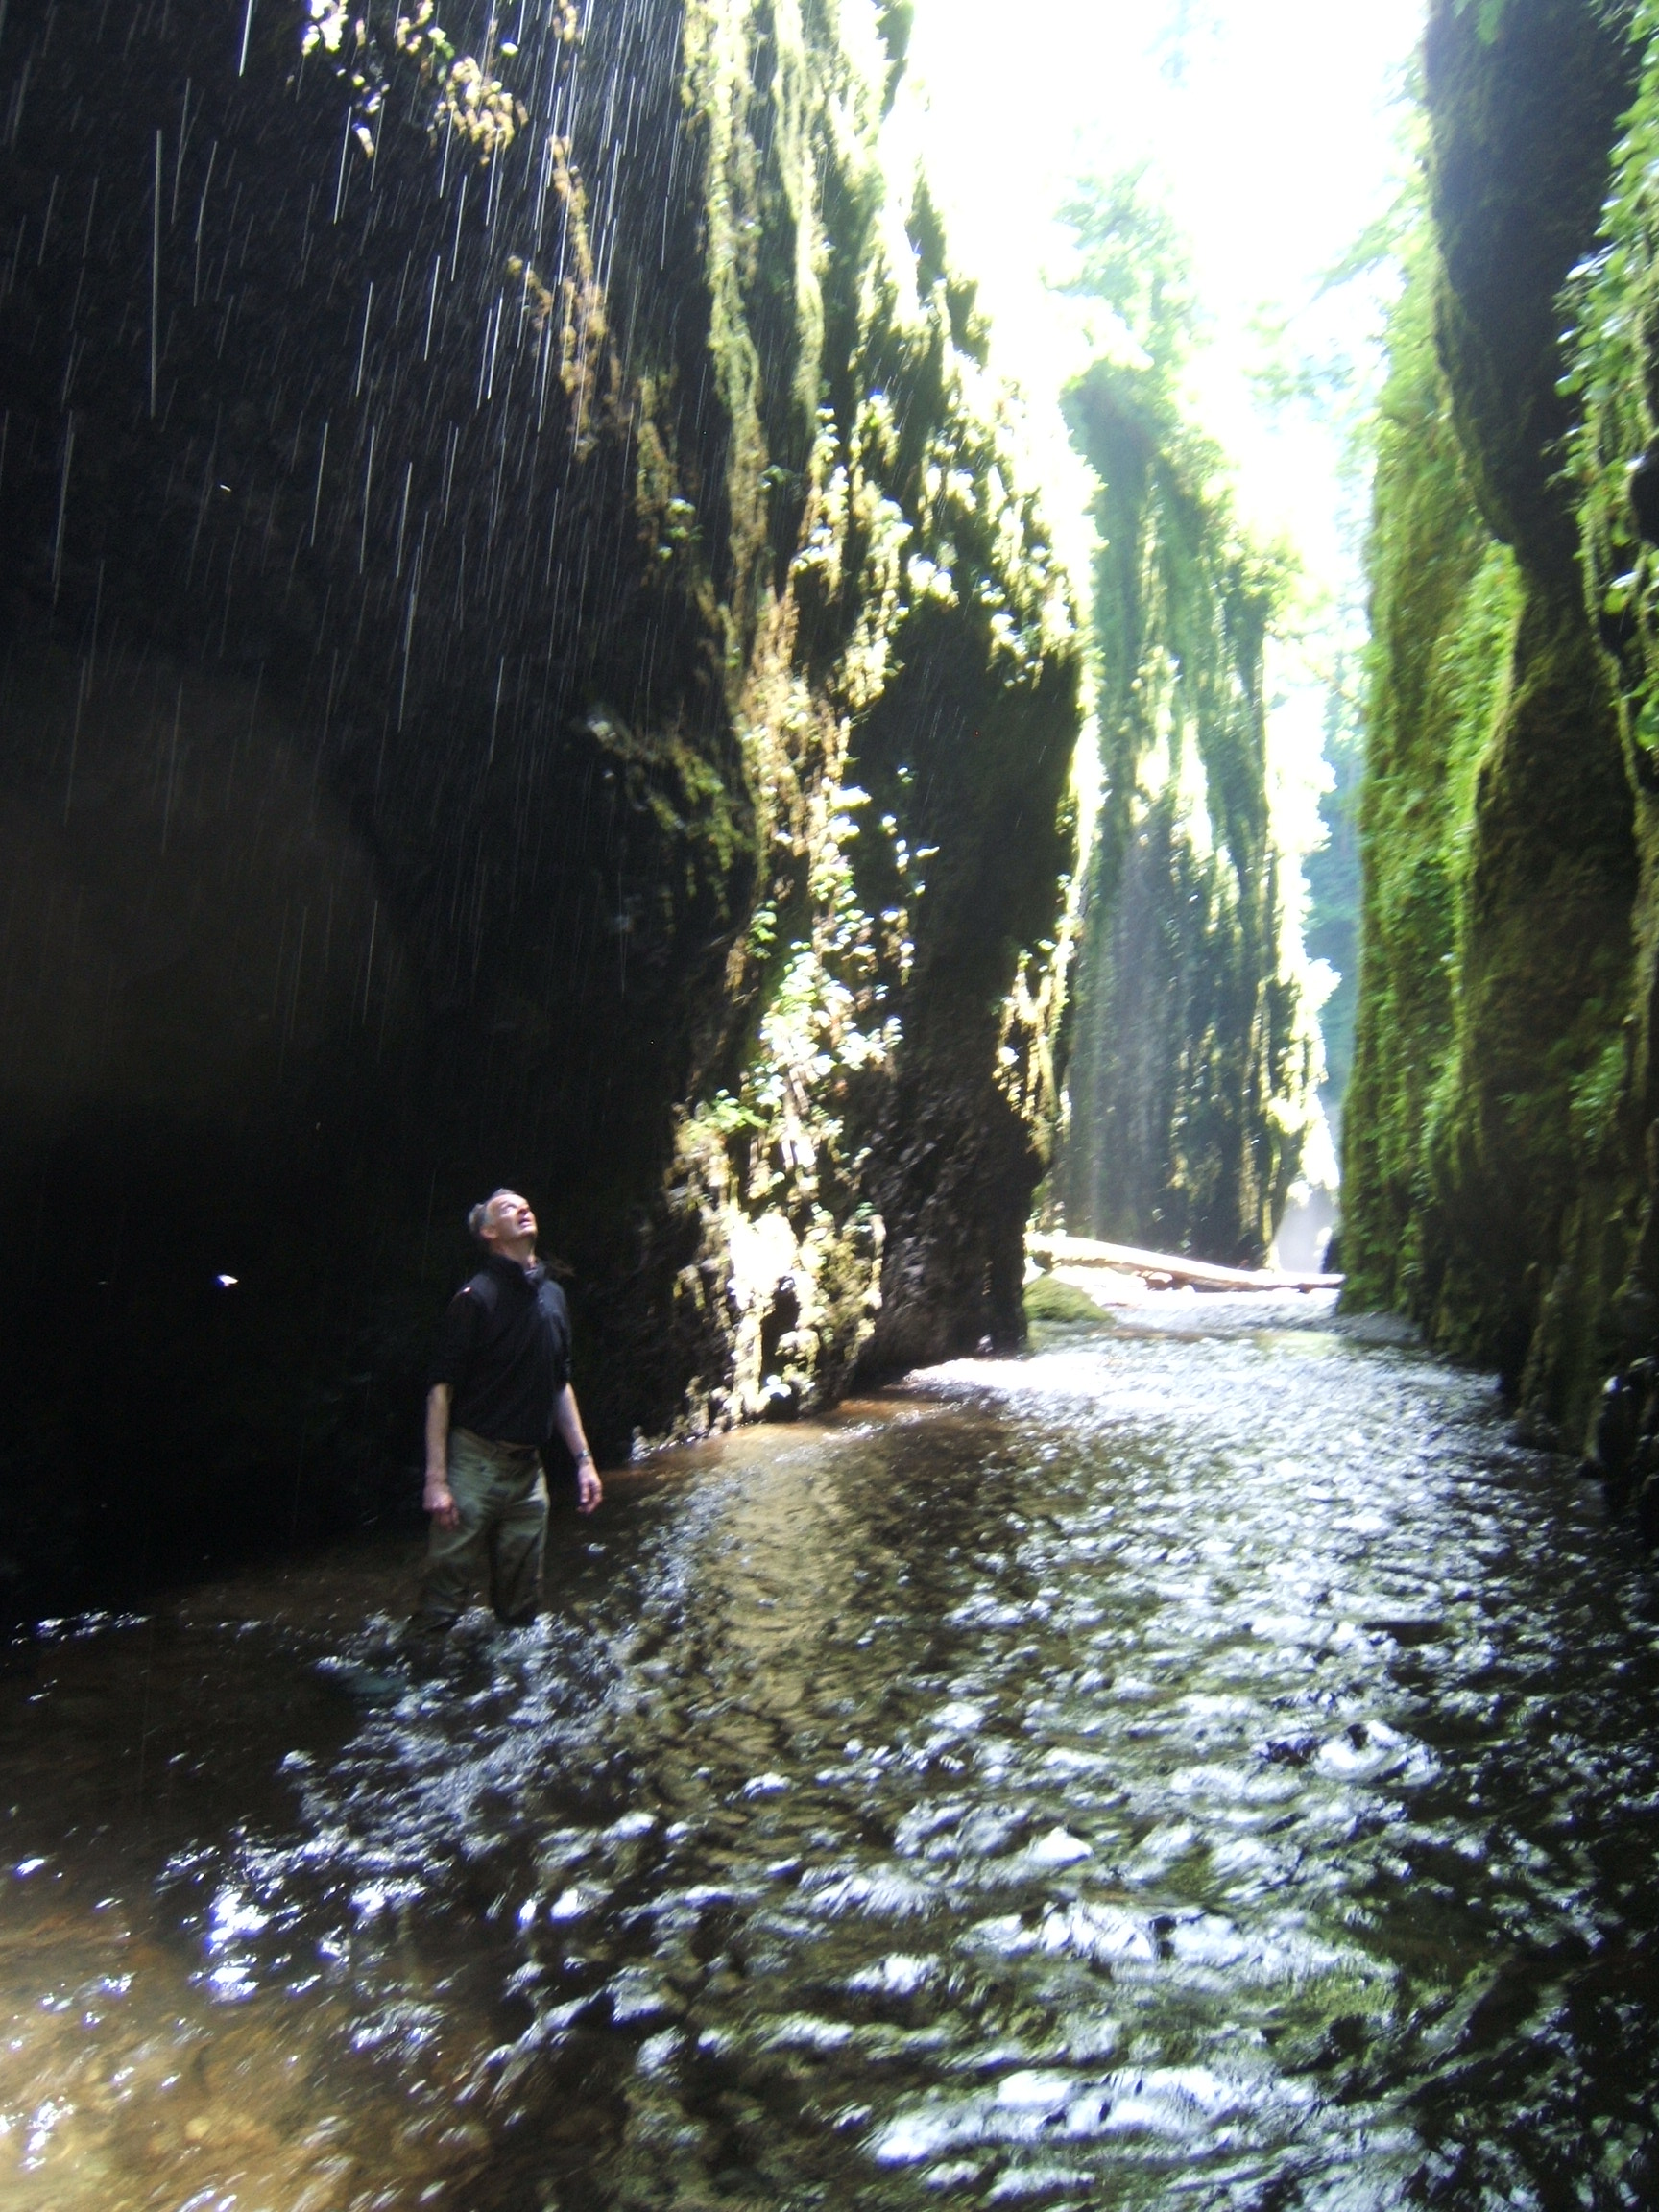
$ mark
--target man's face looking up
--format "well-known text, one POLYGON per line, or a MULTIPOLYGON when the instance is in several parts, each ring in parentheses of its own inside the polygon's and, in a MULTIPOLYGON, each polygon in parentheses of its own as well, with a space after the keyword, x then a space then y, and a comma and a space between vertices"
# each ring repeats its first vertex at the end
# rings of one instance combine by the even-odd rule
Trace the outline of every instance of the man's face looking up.
POLYGON ((525 1199, 517 1193, 502 1190, 490 1199, 481 1233, 484 1239, 493 1247, 514 1252, 518 1248, 533 1249, 538 1228, 535 1213, 525 1199))

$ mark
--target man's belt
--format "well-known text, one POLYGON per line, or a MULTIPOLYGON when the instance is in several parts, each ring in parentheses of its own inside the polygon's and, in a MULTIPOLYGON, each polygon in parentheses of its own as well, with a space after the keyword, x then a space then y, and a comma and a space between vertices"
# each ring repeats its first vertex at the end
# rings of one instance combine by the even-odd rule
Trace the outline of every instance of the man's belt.
POLYGON ((458 1423, 457 1431, 492 1452, 526 1458, 538 1456, 541 1448, 538 1445, 490 1438, 458 1423))

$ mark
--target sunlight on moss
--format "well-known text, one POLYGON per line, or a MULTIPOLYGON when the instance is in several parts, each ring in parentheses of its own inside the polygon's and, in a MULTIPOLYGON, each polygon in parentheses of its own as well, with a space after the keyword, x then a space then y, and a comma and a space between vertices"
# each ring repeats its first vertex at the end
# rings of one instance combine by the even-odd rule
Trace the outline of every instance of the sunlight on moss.
MULTIPOLYGON (((373 157, 373 128, 386 102, 389 70, 395 58, 411 63, 429 95, 427 129, 435 135, 441 132, 468 147, 484 165, 507 151, 529 119, 523 104, 495 72, 497 60, 510 60, 517 51, 512 41, 498 39, 496 20, 492 16, 482 56, 460 53, 436 17, 436 0, 421 0, 412 13, 394 12, 381 28, 386 12, 365 1, 355 15, 345 0, 306 0, 306 19, 301 39, 301 55, 324 54, 351 86, 359 120, 356 133, 365 153, 373 157)), ((567 44, 579 37, 578 17, 570 0, 560 0, 556 35, 567 44)))

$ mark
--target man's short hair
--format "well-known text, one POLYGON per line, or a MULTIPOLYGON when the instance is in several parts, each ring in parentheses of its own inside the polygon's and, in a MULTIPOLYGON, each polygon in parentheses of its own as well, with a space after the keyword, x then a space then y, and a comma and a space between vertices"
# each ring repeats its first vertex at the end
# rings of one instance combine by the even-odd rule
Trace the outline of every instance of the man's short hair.
POLYGON ((469 1211, 466 1217, 469 1232, 476 1242, 483 1244, 487 1241, 484 1236, 484 1228, 489 1215, 489 1210, 494 1198, 503 1194, 506 1189, 503 1185, 492 1193, 490 1197, 473 1205, 469 1211))

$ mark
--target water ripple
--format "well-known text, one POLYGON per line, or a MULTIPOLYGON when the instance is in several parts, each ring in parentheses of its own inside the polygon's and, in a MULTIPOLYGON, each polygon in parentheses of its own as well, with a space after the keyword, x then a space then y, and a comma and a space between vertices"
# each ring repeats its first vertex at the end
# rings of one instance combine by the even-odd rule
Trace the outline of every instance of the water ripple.
POLYGON ((755 1432, 617 1479, 603 1534, 561 1527, 549 1619, 511 1640, 479 1633, 434 1680, 401 1680, 375 1613, 404 1555, 384 1546, 59 1639, 2 1711, 12 1811, 0 1981, 8 2044, 0 2168, 20 2212, 229 2201, 284 2208, 998 2204, 1256 2207, 1640 2205, 1659 2191, 1648 2115, 1659 2080, 1659 1946, 1651 1882, 1659 1766, 1647 1724, 1659 1661, 1648 1586, 1561 1466, 1508 1442, 1486 1383, 1407 1353, 1349 1342, 1310 1307, 1183 1299, 1133 1326, 1016 1364, 961 1362, 824 1428, 755 1432))

